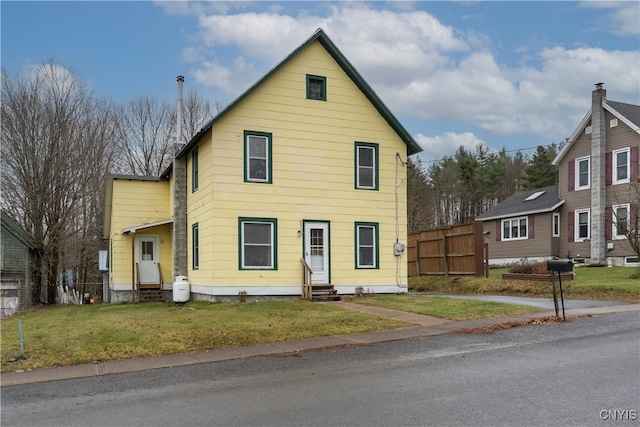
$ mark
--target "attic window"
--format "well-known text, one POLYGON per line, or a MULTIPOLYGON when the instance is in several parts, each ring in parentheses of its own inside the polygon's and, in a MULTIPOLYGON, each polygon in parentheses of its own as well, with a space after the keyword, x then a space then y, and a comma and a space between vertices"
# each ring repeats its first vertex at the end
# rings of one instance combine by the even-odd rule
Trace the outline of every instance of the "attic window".
POLYGON ((527 197, 524 201, 529 201, 537 199, 539 197, 545 193, 547 191, 539 191, 537 192, 536 192, 527 197))
POLYGON ((610 126, 611 128, 619 126, 618 125, 618 119, 616 118, 611 120, 610 121, 610 126))
POLYGON ((320 76, 310 75, 306 75, 306 95, 307 99, 319 100, 326 101, 326 77, 320 76))
POLYGON ((587 126, 585 129, 585 133, 587 134, 591 134, 592 132, 592 126, 587 126))

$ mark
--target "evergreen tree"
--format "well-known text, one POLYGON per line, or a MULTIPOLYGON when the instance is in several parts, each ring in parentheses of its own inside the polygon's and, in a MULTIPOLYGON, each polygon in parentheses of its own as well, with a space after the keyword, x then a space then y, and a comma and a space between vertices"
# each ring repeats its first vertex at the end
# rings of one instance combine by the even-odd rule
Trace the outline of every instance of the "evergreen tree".
POLYGON ((523 174, 522 185, 522 190, 528 190, 555 185, 558 183, 558 167, 551 164, 557 153, 557 146, 555 143, 546 147, 542 146, 538 146, 534 155, 531 161, 525 169, 523 174))

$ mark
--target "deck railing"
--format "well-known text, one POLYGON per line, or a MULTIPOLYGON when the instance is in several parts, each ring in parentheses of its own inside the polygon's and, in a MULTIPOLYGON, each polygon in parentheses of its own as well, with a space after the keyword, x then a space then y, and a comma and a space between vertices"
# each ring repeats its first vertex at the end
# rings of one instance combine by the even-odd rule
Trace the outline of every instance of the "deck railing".
POLYGON ((303 270, 302 300, 312 300, 312 285, 311 283, 312 271, 310 267, 307 263, 303 257, 300 260, 302 264, 303 270))

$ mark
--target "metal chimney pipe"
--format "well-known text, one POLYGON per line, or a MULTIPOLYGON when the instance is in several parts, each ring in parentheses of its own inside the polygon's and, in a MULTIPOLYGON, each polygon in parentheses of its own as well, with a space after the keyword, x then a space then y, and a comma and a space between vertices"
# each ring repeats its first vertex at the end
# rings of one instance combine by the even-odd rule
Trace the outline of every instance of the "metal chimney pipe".
POLYGON ((176 125, 176 144, 182 144, 182 127, 183 105, 183 90, 184 76, 177 76, 178 90, 177 108, 176 125))

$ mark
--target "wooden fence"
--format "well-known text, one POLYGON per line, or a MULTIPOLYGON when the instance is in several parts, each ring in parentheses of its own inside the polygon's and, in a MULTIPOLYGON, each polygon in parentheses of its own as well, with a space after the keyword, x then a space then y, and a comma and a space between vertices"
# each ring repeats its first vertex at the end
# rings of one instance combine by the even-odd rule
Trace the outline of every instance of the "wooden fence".
POLYGON ((482 222, 475 222, 446 228, 424 231, 419 233, 409 234, 407 247, 408 261, 408 276, 431 275, 473 275, 477 277, 487 276, 488 272, 488 246, 484 242, 482 222))

